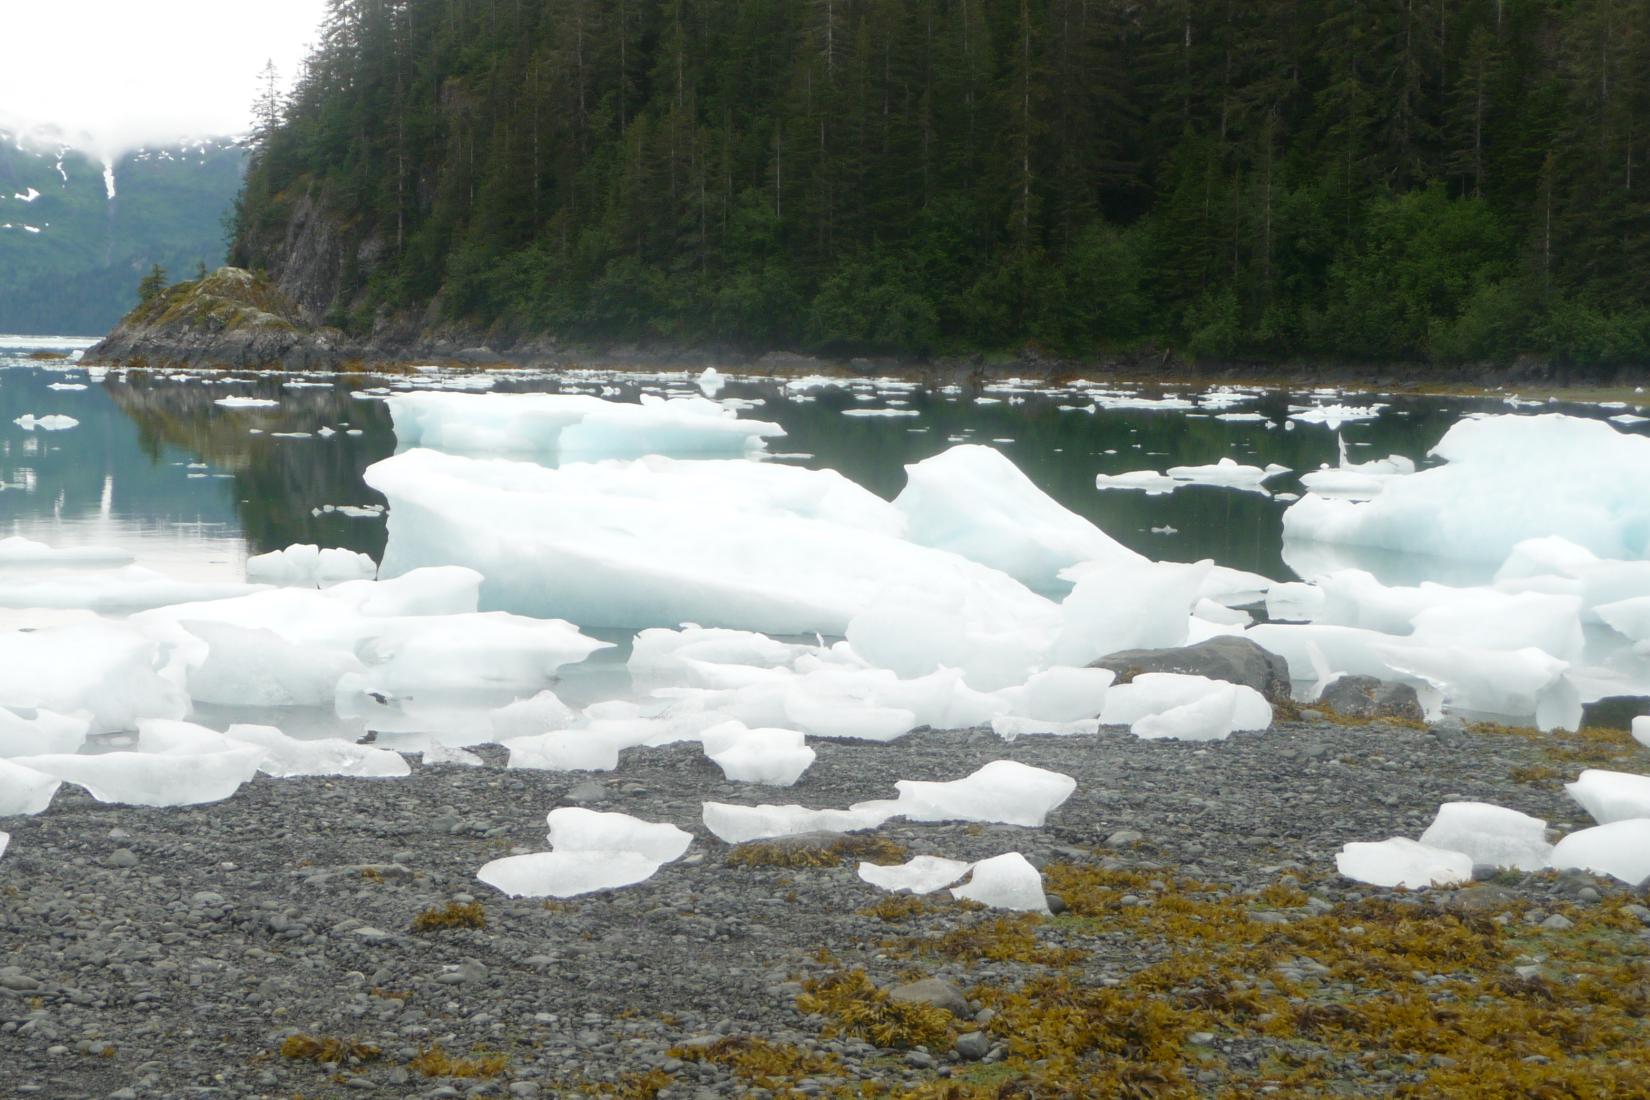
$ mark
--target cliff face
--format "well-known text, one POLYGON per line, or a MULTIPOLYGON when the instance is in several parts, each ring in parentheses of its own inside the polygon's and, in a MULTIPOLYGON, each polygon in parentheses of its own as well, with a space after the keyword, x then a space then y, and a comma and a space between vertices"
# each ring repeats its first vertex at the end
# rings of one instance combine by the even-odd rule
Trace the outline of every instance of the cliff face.
POLYGON ((303 369, 333 365, 347 353, 338 332, 310 323, 296 303, 269 281, 243 269, 224 267, 199 280, 176 284, 133 309, 107 337, 86 352, 83 361, 125 366, 180 365, 195 367, 275 367, 303 369))

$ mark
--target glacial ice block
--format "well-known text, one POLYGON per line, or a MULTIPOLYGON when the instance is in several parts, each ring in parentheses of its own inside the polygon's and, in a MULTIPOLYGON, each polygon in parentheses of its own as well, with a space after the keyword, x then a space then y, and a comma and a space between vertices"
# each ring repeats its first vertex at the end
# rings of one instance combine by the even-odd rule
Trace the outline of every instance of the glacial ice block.
POLYGON ((899 792, 895 813, 915 822, 968 821, 1042 827, 1049 813, 1066 801, 1075 789, 1076 781, 1070 776, 1008 760, 990 762, 962 779, 946 782, 900 780, 895 784, 899 792))
POLYGON ((1600 825, 1569 834, 1555 845, 1552 855, 1552 867, 1559 869, 1582 869, 1598 874, 1608 875, 1634 886, 1650 881, 1650 818, 1633 818, 1600 825))
MULTIPOLYGON (((1260 692, 1246 685, 1235 685, 1201 676, 1181 673, 1146 673, 1136 676, 1129 684, 1117 685, 1108 691, 1101 717, 1103 724, 1135 727, 1147 718, 1168 713, 1214 696, 1221 700, 1220 707, 1210 706, 1208 714, 1223 713, 1227 689, 1231 690, 1230 730, 1256 731, 1270 728, 1273 717, 1272 707, 1260 692)), ((1182 715, 1182 719, 1191 719, 1193 715, 1182 715)))
POLYGON ((182 690, 159 675, 160 651, 154 641, 125 623, 97 621, 31 631, 0 632, 0 708, 43 708, 62 714, 87 713, 90 733, 119 732, 133 728, 141 717, 178 718, 188 712, 188 699, 182 690))
POLYGON ((858 804, 848 809, 812 809, 798 805, 776 805, 766 804, 751 806, 711 802, 702 804, 702 820, 706 827, 720 839, 729 844, 815 832, 845 833, 877 828, 896 813, 896 805, 893 799, 858 804))
POLYGON ((1008 692, 1010 716, 1063 723, 1096 718, 1102 713, 1107 692, 1116 675, 1111 669, 1056 667, 1036 673, 1021 686, 1008 692))
POLYGON ((1553 849, 1545 838, 1546 822, 1514 810, 1482 802, 1449 802, 1441 805, 1433 822, 1419 839, 1420 844, 1467 854, 1475 865, 1514 868, 1527 871, 1539 870, 1547 866, 1553 849))
POLYGON ((1650 818, 1650 776, 1597 769, 1583 770, 1576 781, 1565 785, 1566 792, 1601 825, 1619 821, 1638 818, 1650 818))
POLYGON ((377 778, 396 778, 410 775, 410 767, 400 754, 391 750, 358 744, 339 738, 304 740, 289 737, 274 727, 236 723, 224 731, 227 738, 266 750, 257 768, 265 774, 280 778, 315 775, 326 775, 377 778))
POLYGON ((1633 719, 1631 725, 1631 734, 1634 740, 1643 747, 1650 748, 1650 716, 1640 716, 1633 719))
POLYGON ((38 814, 47 809, 62 782, 55 777, 23 765, 0 759, 0 817, 31 815, 38 814))
POLYGON ((185 602, 229 598, 257 591, 259 586, 236 583, 181 581, 135 564, 96 572, 78 569, 65 574, 13 577, 0 574, 0 607, 77 609, 120 615, 185 602))
POLYGON ((815 750, 805 746, 803 734, 799 731, 776 728, 745 729, 743 734, 713 750, 707 743, 706 754, 721 770, 728 781, 786 787, 794 785, 816 758, 815 750))
POLYGON ((1187 564, 1141 561, 1121 562, 1083 572, 1060 608, 1062 622, 1052 648, 1053 664, 1082 667, 1110 654, 1130 649, 1175 647, 1186 642, 1190 613, 1212 568, 1212 561, 1187 564))
POLYGON ((1288 468, 1276 464, 1260 467, 1241 464, 1229 457, 1223 457, 1213 464, 1205 465, 1169 467, 1166 475, 1181 484, 1230 489, 1270 495, 1270 491, 1264 483, 1292 471, 1288 468))
POLYGON ((974 865, 968 862, 927 855, 919 855, 900 865, 879 865, 866 862, 858 863, 857 874, 860 879, 882 890, 895 893, 906 892, 916 895, 929 894, 958 882, 974 865))
POLYGON ((229 797, 254 776, 263 752, 252 747, 243 750, 188 754, 119 751, 96 755, 49 755, 20 758, 14 762, 85 788, 97 801, 156 807, 165 807, 213 803, 229 797))
POLYGON ((1079 562, 1098 561, 1139 562, 1140 556, 1109 537, 1098 527, 1054 501, 1001 452, 983 445, 961 445, 906 468, 907 485, 893 503, 908 520, 908 538, 919 544, 951 552, 1009 574, 1037 592, 1061 592, 1066 587, 1058 580, 1060 571, 1079 562))
POLYGON ((594 811, 580 807, 562 807, 548 812, 548 842, 557 852, 592 851, 628 852, 659 863, 671 862, 681 857, 692 843, 692 835, 672 824, 649 822, 624 813, 594 811))
POLYGON ((688 622, 781 634, 844 634, 851 619, 893 593, 912 594, 938 606, 990 603, 1007 623, 1043 614, 1048 602, 997 570, 899 538, 904 519, 888 505, 835 473, 744 461, 681 462, 659 458, 548 469, 525 463, 468 459, 421 450, 403 453, 369 467, 365 479, 390 498, 389 542, 380 575, 393 577, 425 564, 469 565, 483 574, 482 606, 575 621, 588 628, 674 626, 688 622))
POLYGON ((1432 886, 1446 886, 1468 881, 1472 878, 1473 860, 1467 853, 1438 848, 1401 837, 1396 837, 1380 842, 1355 842, 1346 844, 1336 856, 1338 873, 1352 880, 1382 887, 1416 889, 1432 886))
POLYGON ((992 908, 1048 914, 1049 910, 1040 872, 1019 852, 1010 852, 977 862, 973 865, 968 882, 950 889, 954 898, 978 902, 992 908))
POLYGON ((639 404, 622 403, 584 394, 528 394, 416 392, 392 396, 386 399, 401 449, 420 447, 467 455, 503 455, 532 458, 550 464, 659 455, 688 458, 745 456, 764 450, 766 439, 784 436, 784 429, 773 423, 740 419, 718 403, 698 397, 668 400, 644 394, 639 404))
POLYGON ((564 771, 611 771, 618 766, 619 754, 623 749, 636 747, 643 743, 648 735, 644 732, 631 732, 587 727, 555 730, 538 735, 511 739, 502 743, 509 753, 507 768, 564 771))
POLYGON ((663 864, 634 852, 590 851, 553 851, 505 857, 485 864, 476 874, 479 880, 509 896, 533 898, 543 897, 566 898, 638 884, 652 877, 663 864))
POLYGON ((10 843, 10 834, 0 830, 0 857, 3 857, 10 843))
POLYGON ((1353 544, 1451 558, 1503 563, 1520 541, 1557 534, 1602 558, 1634 560, 1650 556, 1650 439, 1620 433, 1608 423, 1556 414, 1533 416, 1498 416, 1462 420, 1453 425, 1432 453, 1446 464, 1390 481, 1379 495, 1366 503, 1306 495, 1283 514, 1285 539, 1353 544), (1531 492, 1539 493, 1539 506, 1532 506, 1531 492))
POLYGON ((271 630, 206 620, 183 621, 182 627, 206 646, 205 654, 187 668, 186 683, 190 697, 201 702, 234 706, 319 706, 332 704, 340 678, 365 669, 360 660, 342 647, 334 648, 290 641, 271 630))
POLYGON ((1225 740, 1233 730, 1238 699, 1238 687, 1230 684, 1217 683, 1202 695, 1186 703, 1140 718, 1131 725, 1131 732, 1143 739, 1167 739, 1189 741, 1208 741, 1225 740))
POLYGON ((128 550, 109 546, 89 546, 55 547, 20 536, 0 537, 0 567, 17 566, 39 567, 88 566, 100 568, 113 567, 132 564, 135 558, 128 550))
POLYGON ((41 709, 32 710, 32 716, 27 718, 11 709, 0 705, 0 759, 29 755, 75 753, 84 745, 90 723, 86 714, 64 715, 41 709))

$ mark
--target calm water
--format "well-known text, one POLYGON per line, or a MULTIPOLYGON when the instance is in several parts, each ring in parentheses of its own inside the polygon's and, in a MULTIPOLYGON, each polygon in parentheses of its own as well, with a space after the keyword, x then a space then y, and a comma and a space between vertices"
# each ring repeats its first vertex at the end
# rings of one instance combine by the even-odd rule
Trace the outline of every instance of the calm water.
MULTIPOLYGON (((0 535, 21 535, 58 545, 115 544, 136 552, 139 563, 188 580, 244 579, 244 557, 303 541, 381 555, 385 537, 383 517, 367 511, 383 501, 362 483, 360 471, 396 448, 387 408, 362 392, 436 385, 509 391, 609 392, 617 400, 635 400, 643 393, 697 393, 689 377, 667 378, 421 375, 392 377, 209 376, 136 372, 95 377, 72 361, 38 362, 29 356, 41 346, 72 355, 83 342, 0 337, 0 531, 0 535), (71 416, 80 424, 66 431, 26 431, 12 422, 26 414, 71 416), (228 409, 213 403, 224 396, 276 398, 279 408, 228 409), (327 427, 336 435, 282 436, 327 427)), ((1337 432, 1316 423, 1285 428, 1290 406, 1344 400, 1328 395, 1264 393, 1230 407, 1268 420, 1228 422, 1198 410, 1070 410, 1091 401, 1081 389, 1053 394, 1012 386, 942 394, 862 383, 796 395, 773 383, 731 381, 719 396, 763 402, 740 415, 780 422, 789 434, 770 445, 783 461, 834 468, 887 498, 899 493, 904 467, 963 441, 997 446, 1049 494, 1131 547, 1158 559, 1215 561, 1282 579, 1293 577, 1280 536, 1285 498, 1197 485, 1162 496, 1095 489, 1095 474, 1212 463, 1225 456, 1253 465, 1280 464, 1301 473, 1338 460, 1337 432), (847 416, 846 410, 893 407, 915 410, 916 416, 847 416)), ((1340 429, 1354 462, 1396 453, 1421 460, 1453 421, 1472 411, 1507 411, 1503 401, 1352 396, 1346 404, 1389 403, 1376 419, 1347 423, 1340 429)), ((1389 555, 1348 558, 1393 581, 1483 579, 1475 567, 1389 555)), ((1280 495, 1300 491, 1292 475, 1268 483, 1280 495)), ((1565 410, 1603 416, 1619 410, 1584 407, 1565 410)))

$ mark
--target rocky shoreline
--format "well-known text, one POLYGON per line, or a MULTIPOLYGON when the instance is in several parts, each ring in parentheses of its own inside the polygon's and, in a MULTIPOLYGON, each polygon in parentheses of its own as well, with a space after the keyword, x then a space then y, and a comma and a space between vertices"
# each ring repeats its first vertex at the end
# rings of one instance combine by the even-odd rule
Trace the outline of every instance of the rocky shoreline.
POLYGON ((818 742, 819 760, 793 791, 728 784, 693 744, 630 751, 612 775, 509 770, 491 747, 484 767, 416 766, 407 780, 258 779, 225 803, 172 811, 104 805, 67 786, 44 815, 6 821, 13 838, 0 868, 0 1097, 915 1096, 1527 1095, 1528 1082, 1610 1081, 1650 1061, 1643 1030, 1624 1046, 1602 1023, 1650 1003, 1650 892, 1579 874, 1501 874, 1492 882, 1412 894, 1356 885, 1334 874, 1334 854, 1345 842, 1419 835, 1443 800, 1486 800, 1544 817, 1559 831, 1589 823, 1560 785, 1589 763, 1643 770, 1626 735, 1547 736, 1410 723, 1343 723, 1314 715, 1219 743, 1147 742, 1115 729, 1093 737, 1000 739, 988 732, 918 732, 888 745, 818 742), (896 778, 952 779, 1002 757, 1072 774, 1077 793, 1041 828, 889 822, 870 854, 887 863, 904 851, 970 860, 1018 850, 1043 869, 1059 916, 1009 917, 939 897, 903 902, 863 884, 829 842, 728 848, 699 823, 702 800, 838 805, 890 795, 896 778), (639 886, 552 903, 502 898, 473 877, 490 858, 545 848, 544 813, 573 803, 676 824, 696 834, 688 856, 639 886), (1559 1053, 1538 1014, 1573 1011, 1585 999, 1597 1037, 1566 1036, 1559 1053), (1466 982, 1507 1022, 1499 1039, 1476 1034, 1466 982), (1422 1039, 1397 1014, 1449 1007, 1422 1039), (887 993, 924 978, 915 1010, 887 993), (1598 993, 1598 969, 1621 985, 1621 1005, 1598 993), (1469 1069, 1484 1091, 1454 1091, 1469 1069))

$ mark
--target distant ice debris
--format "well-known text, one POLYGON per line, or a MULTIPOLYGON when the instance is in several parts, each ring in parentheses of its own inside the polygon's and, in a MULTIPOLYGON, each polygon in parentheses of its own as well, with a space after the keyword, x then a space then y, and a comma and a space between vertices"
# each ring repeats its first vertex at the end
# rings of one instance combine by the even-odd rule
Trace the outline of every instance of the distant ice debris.
POLYGON ((843 410, 842 415, 850 417, 866 418, 883 417, 915 417, 920 415, 920 411, 913 409, 884 407, 886 408, 852 408, 843 410))
POLYGON ((13 423, 26 431, 60 431, 72 429, 79 425, 79 420, 63 414, 48 414, 41 417, 30 413, 14 419, 13 423))
POLYGON ((1240 464, 1228 457, 1224 457, 1211 465, 1170 467, 1165 473, 1177 483, 1234 489, 1265 494, 1269 492, 1264 482, 1291 472, 1290 468, 1271 463, 1264 468, 1240 464))
POLYGON ((1482 802, 1450 802, 1442 804, 1433 822, 1418 840, 1423 845, 1467 854, 1475 865, 1510 868, 1528 871, 1540 870, 1548 865, 1553 847, 1545 840, 1546 822, 1514 810, 1482 802))
POLYGON ((1291 405, 1289 419, 1291 423, 1302 423, 1327 426, 1330 430, 1337 430, 1345 423, 1376 419, 1387 405, 1379 403, 1363 406, 1354 406, 1342 404, 1301 406, 1291 405))
POLYGON ((87 390, 87 386, 81 383, 59 382, 48 384, 48 389, 56 391, 74 392, 87 390))
POLYGON ((666 399, 644 394, 639 404, 616 402, 585 394, 466 394, 419 392, 392 396, 387 400, 401 448, 423 447, 459 455, 507 455, 530 458, 551 464, 660 455, 688 458, 739 457, 762 451, 766 439, 785 435, 779 424, 741 419, 717 403, 701 397, 666 399))
POLYGON ((254 580, 281 585, 299 585, 317 587, 348 580, 369 579, 375 575, 377 566, 368 555, 340 548, 320 548, 314 544, 294 544, 283 549, 248 558, 246 565, 248 577, 254 580))
POLYGON ((1386 888, 1422 889, 1431 886, 1446 886, 1471 881, 1474 859, 1466 853, 1438 848, 1401 837, 1395 837, 1381 842, 1355 842, 1344 845, 1336 857, 1336 867, 1340 874, 1352 880, 1386 888))
POLYGON ((1147 495, 1164 495, 1172 492, 1186 484, 1155 470, 1142 470, 1113 474, 1100 474, 1096 476, 1096 488, 1102 490, 1126 490, 1143 492, 1147 495))
POLYGON ((713 367, 707 367, 697 378, 696 383, 701 392, 707 397, 714 398, 720 393, 725 383, 720 373, 713 367))
POLYGON ((213 404, 224 408, 233 409, 274 408, 280 405, 279 400, 262 398, 239 396, 228 396, 214 400, 213 404))

